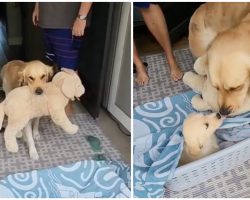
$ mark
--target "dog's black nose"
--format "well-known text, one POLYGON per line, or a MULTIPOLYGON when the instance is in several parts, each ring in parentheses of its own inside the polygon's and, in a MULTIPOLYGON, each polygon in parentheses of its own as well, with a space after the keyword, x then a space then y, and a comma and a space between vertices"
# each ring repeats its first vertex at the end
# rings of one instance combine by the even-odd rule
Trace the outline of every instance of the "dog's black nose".
POLYGON ((219 111, 219 114, 223 116, 226 116, 230 114, 232 112, 228 109, 230 108, 221 107, 219 111))
POLYGON ((217 119, 221 119, 221 115, 218 113, 216 113, 216 115, 217 119))
POLYGON ((36 88, 35 92, 37 95, 41 95, 43 92, 42 88, 38 87, 39 88, 36 88))

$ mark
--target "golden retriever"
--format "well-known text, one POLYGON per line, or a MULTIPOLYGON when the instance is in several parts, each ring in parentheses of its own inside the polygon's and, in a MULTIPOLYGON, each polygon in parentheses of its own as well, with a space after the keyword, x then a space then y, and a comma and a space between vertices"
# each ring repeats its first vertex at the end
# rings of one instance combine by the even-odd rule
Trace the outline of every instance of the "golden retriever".
POLYGON ((201 158, 213 153, 219 150, 219 147, 217 143, 217 139, 215 133, 216 129, 218 129, 222 123, 224 118, 223 118, 217 113, 218 114, 214 113, 208 115, 204 115, 201 113, 191 113, 185 120, 183 124, 183 128, 184 146, 180 162, 181 166, 182 165, 201 158))
POLYGON ((208 74, 208 78, 211 82, 212 86, 217 89, 218 93, 217 101, 218 101, 220 115, 221 114, 226 116, 238 110, 249 97, 250 99, 249 93, 250 81, 249 77, 250 71, 250 47, 249 43, 250 39, 250 13, 250 3, 246 2, 247 3, 207 3, 198 8, 191 19, 189 29, 189 42, 192 53, 198 57, 202 57, 206 62, 208 74))
POLYGON ((28 62, 24 62, 20 60, 13 60, 4 65, 1 71, 1 77, 3 84, 3 89, 6 94, 7 94, 13 89, 20 86, 24 85, 28 85, 30 88, 32 93, 39 95, 43 93, 44 84, 46 83, 53 74, 53 70, 52 67, 48 66, 37 60, 28 62))
POLYGON ((214 39, 221 33, 230 29, 235 26, 239 24, 242 19, 250 12, 250 3, 246 2, 242 2, 238 3, 234 2, 211 2, 203 4, 195 11, 190 20, 189 27, 189 46, 191 51, 194 56, 199 57, 204 55, 207 51, 214 39))
MULTIPOLYGON (((32 93, 36 95, 42 95, 45 85, 45 83, 49 81, 50 77, 52 77, 53 73, 52 67, 48 66, 37 60, 28 62, 24 62, 20 60, 13 60, 4 65, 1 71, 1 76, 3 89, 6 95, 13 89, 24 85, 28 85, 32 93)), ((23 135, 22 133, 18 134, 19 138, 22 134, 27 141, 29 148, 29 154, 32 159, 38 159, 38 154, 34 144, 33 137, 38 140, 40 136, 38 128, 39 126, 39 118, 37 118, 31 122, 34 124, 29 123, 25 130, 31 130, 33 124, 33 136, 31 131, 23 135)))

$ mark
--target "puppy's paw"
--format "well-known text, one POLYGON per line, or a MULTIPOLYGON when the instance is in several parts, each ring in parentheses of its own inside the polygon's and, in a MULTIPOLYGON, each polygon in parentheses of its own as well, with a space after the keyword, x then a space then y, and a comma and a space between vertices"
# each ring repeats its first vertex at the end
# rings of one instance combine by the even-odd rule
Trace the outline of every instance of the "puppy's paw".
POLYGON ((66 132, 70 134, 74 134, 77 133, 77 132, 79 128, 77 125, 72 124, 72 125, 65 130, 66 132))
POLYGON ((14 153, 18 152, 18 146, 16 142, 7 142, 5 143, 6 149, 10 152, 14 153))
POLYGON ((38 160, 39 158, 39 156, 36 150, 37 149, 30 149, 29 152, 30 158, 33 160, 38 160))

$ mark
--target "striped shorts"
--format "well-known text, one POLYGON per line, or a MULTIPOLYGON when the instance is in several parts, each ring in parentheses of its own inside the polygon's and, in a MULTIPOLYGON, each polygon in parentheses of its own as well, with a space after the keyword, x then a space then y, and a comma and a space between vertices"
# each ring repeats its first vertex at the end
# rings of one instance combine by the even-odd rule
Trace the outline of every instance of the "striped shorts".
POLYGON ((151 4, 158 4, 155 2, 134 2, 134 6, 140 8, 149 8, 151 4))
POLYGON ((43 29, 43 36, 45 51, 45 57, 54 63, 60 68, 67 68, 71 69, 76 70, 79 65, 80 57, 80 51, 83 41, 83 37, 72 37, 72 30, 70 29, 43 29))

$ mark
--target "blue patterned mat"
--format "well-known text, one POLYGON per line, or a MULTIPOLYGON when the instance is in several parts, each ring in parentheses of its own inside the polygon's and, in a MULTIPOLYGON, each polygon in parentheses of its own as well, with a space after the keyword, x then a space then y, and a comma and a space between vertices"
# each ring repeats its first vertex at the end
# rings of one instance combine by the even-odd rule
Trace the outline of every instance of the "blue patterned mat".
POLYGON ((121 198, 126 198, 130 197, 130 168, 125 164, 120 162, 110 161, 100 161, 87 160, 63 166, 59 166, 51 169, 36 170, 29 172, 16 174, 7 176, 6 178, 0 181, 0 197, 27 198, 83 198, 85 197, 92 198, 96 197, 101 198, 112 198, 116 197, 121 198))
MULTIPOLYGON (((183 147, 182 128, 182 124, 184 120, 189 113, 196 112, 192 107, 191 103, 191 99, 195 94, 194 92, 190 91, 188 92, 171 97, 167 97, 162 100, 144 104, 145 105, 137 106, 134 110, 134 147, 133 145, 134 153, 134 196, 147 198, 154 197, 162 197, 164 193, 164 186, 166 182, 172 178, 173 173, 177 166, 180 158, 183 147)), ((226 134, 224 129, 234 130, 237 134, 242 129, 241 126, 250 123, 250 117, 248 112, 246 114, 232 118, 227 118, 219 129, 224 133, 220 135, 226 134), (238 128, 229 129, 233 127, 240 127, 238 128)))

